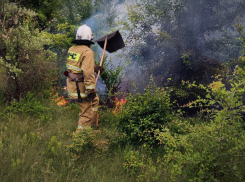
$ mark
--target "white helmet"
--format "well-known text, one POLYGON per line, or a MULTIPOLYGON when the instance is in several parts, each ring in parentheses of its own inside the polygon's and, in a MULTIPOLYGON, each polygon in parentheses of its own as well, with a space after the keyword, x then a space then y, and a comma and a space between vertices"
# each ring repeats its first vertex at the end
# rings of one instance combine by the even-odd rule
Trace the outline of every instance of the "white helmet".
POLYGON ((85 40, 92 41, 93 39, 93 35, 90 27, 89 27, 85 24, 81 26, 80 26, 77 31, 76 36, 76 40, 85 40))

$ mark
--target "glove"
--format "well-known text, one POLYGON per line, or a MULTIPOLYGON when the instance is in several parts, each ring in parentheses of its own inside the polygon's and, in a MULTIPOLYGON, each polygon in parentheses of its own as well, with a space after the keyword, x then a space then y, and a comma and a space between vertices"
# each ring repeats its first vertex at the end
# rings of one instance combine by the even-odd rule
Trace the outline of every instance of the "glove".
POLYGON ((64 76, 68 76, 68 71, 64 71, 63 74, 64 76))
POLYGON ((98 75, 98 70, 99 72, 99 69, 101 74, 105 69, 101 66, 95 65, 94 68, 94 73, 95 71, 98 75))
POLYGON ((95 89, 93 89, 85 92, 87 95, 87 100, 92 100, 96 97, 96 93, 95 89))

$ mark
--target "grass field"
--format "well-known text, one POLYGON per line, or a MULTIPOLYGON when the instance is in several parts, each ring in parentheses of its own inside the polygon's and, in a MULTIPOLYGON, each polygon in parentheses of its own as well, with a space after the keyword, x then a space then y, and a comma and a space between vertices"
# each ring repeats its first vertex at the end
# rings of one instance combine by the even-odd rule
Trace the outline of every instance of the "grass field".
POLYGON ((79 111, 75 103, 67 106, 58 106, 54 101, 37 99, 31 95, 27 100, 24 100, 19 103, 14 103, 10 106, 1 104, 0 141, 0 181, 5 182, 10 181, 14 182, 25 181, 94 181, 117 182, 124 181, 136 181, 135 177, 129 170, 127 171, 124 165, 126 155, 134 150, 132 146, 125 144, 123 147, 118 144, 118 138, 115 126, 115 115, 107 111, 100 112, 100 126, 98 130, 90 130, 80 134, 74 133, 76 129, 79 111))
MULTIPOLYGON (((96 129, 88 129, 76 134, 76 130, 79 110, 76 104, 70 104, 63 106, 58 106, 56 101, 49 98, 43 95, 37 97, 29 93, 26 98, 19 102, 13 102, 9 105, 5 104, 0 104, 0 182, 48 181, 47 182, 59 181, 100 182, 127 182, 144 181, 149 182, 154 181, 158 182, 181 181, 245 181, 244 165, 245 167, 245 144, 244 123, 231 123, 221 119, 225 112, 221 111, 217 116, 217 121, 206 121, 199 118, 174 118, 170 121, 165 123, 161 130, 150 131, 154 133, 154 141, 160 141, 151 146, 151 132, 148 139, 147 137, 144 142, 138 144, 130 143, 130 136, 125 138, 118 128, 119 118, 112 110, 100 110, 100 126, 96 129)), ((156 121, 144 119, 140 125, 156 121)), ((138 131, 136 123, 131 123, 133 131, 138 131)), ((136 107, 140 110, 142 106, 133 103, 135 106, 129 104, 129 106, 136 107)), ((151 117, 159 118, 158 115, 151 115, 151 117)), ((127 115, 130 110, 124 109, 127 115)), ((139 134, 129 135, 142 137, 139 134)))

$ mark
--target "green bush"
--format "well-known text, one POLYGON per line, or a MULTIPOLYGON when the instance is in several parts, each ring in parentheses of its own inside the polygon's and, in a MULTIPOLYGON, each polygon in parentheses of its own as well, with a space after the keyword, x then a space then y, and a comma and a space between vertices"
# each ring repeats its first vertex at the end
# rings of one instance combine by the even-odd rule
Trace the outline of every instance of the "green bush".
POLYGON ((129 151, 127 154, 125 151, 125 161, 123 165, 126 171, 131 174, 137 174, 140 170, 143 165, 143 163, 140 159, 139 151, 129 151))
MULTIPOLYGON (((103 66, 105 69, 105 71, 101 74, 100 79, 100 81, 104 84, 105 84, 106 89, 105 91, 108 95, 111 91, 113 95, 114 93, 119 91, 119 86, 121 82, 121 75, 123 67, 124 66, 119 65, 117 66, 113 65, 112 61, 110 58, 109 61, 107 56, 106 55, 103 61, 103 66)), ((96 63, 98 65, 100 64, 97 60, 96 63)), ((100 58, 99 56, 98 58, 100 58)))
POLYGON ((207 108, 208 113, 210 113, 209 122, 193 125, 186 121, 174 121, 175 128, 179 127, 178 132, 173 132, 168 128, 162 131, 156 131, 158 140, 165 146, 166 154, 162 159, 162 167, 163 173, 166 177, 166 181, 244 181, 245 179, 244 171, 245 163, 243 162, 245 159, 245 137, 244 124, 242 116, 244 112, 243 95, 245 90, 244 69, 238 66, 237 65, 232 76, 231 74, 229 81, 230 85, 230 89, 227 89, 220 79, 210 84, 206 89, 207 94, 205 98, 201 98, 189 104, 189 107, 196 106, 207 108))
POLYGON ((159 132, 158 139, 165 145, 166 155, 161 158, 162 169, 162 174, 166 177, 166 181, 244 181, 245 177, 244 172, 245 163, 243 162, 245 158, 245 134, 240 123, 236 123, 232 125, 226 122, 217 122, 205 123, 194 126, 187 122, 176 121, 176 124, 181 125, 184 131, 189 133, 185 135, 173 134, 167 129, 163 132, 159 132))
POLYGON ((185 116, 191 116, 196 115, 199 111, 200 113, 200 108, 194 107, 188 107, 188 104, 189 102, 197 100, 199 98, 205 98, 206 94, 207 94, 206 87, 203 86, 203 85, 195 83, 196 82, 191 83, 188 81, 182 81, 181 84, 175 85, 170 86, 170 93, 171 101, 174 103, 173 106, 174 109, 177 110, 181 109, 183 114, 185 114, 185 116))
POLYGON ((128 102, 123 106, 122 111, 118 114, 117 119, 117 126, 120 131, 126 136, 123 138, 135 144, 140 144, 145 143, 150 145, 158 143, 155 137, 154 130, 158 128, 162 128, 162 125, 170 120, 170 116, 171 106, 169 95, 166 90, 156 87, 152 87, 148 86, 143 94, 130 95, 126 98, 128 102))
MULTIPOLYGON (((118 93, 120 89, 121 80, 122 76, 122 71, 123 67, 120 65, 117 66, 113 65, 112 60, 107 58, 109 57, 107 56, 105 56, 103 62, 103 66, 105 69, 105 71, 100 75, 99 79, 101 83, 105 84, 105 94, 99 96, 101 97, 100 101, 105 107, 112 108, 114 107, 114 103, 115 97, 118 93)), ((99 65, 101 63, 98 61, 96 61, 95 65, 99 65)), ((102 59, 98 56, 98 60, 102 59)))
POLYGON ((82 155, 88 152, 88 151, 91 152, 93 151, 94 153, 99 154, 107 150, 108 148, 108 140, 105 132, 101 133, 101 131, 99 130, 94 130, 91 128, 87 128, 89 129, 85 129, 78 132, 73 133, 72 139, 70 143, 71 144, 66 145, 66 147, 71 153, 71 154, 75 159, 76 160, 80 159, 82 155))
POLYGON ((51 44, 51 40, 44 37, 36 27, 37 23, 35 20, 37 14, 33 11, 18 7, 15 3, 3 3, 3 7, 0 11, 0 20, 2 25, 0 29, 0 77, 4 77, 0 83, 0 90, 2 90, 5 101, 11 101, 16 100, 18 101, 25 96, 28 91, 37 92, 43 89, 51 86, 52 82, 56 77, 56 72, 57 70, 55 66, 56 62, 56 54, 49 50, 45 50, 44 47, 51 44))
POLYGON ((157 160, 153 159, 152 155, 155 155, 153 151, 155 150, 153 148, 145 147, 141 147, 136 150, 135 150, 128 146, 124 149, 124 153, 123 158, 124 159, 123 166, 124 170, 131 176, 135 176, 135 181, 163 181, 163 179, 160 179, 161 174, 162 170, 158 167, 162 167, 160 166, 157 160))
POLYGON ((73 134, 73 138, 71 144, 69 145, 67 145, 67 147, 71 153, 72 152, 75 156, 80 156, 83 151, 84 153, 84 150, 90 148, 91 150, 94 146, 93 141, 94 140, 96 135, 95 134, 92 130, 93 129, 88 129, 84 130, 81 130, 81 132, 75 133, 73 134))

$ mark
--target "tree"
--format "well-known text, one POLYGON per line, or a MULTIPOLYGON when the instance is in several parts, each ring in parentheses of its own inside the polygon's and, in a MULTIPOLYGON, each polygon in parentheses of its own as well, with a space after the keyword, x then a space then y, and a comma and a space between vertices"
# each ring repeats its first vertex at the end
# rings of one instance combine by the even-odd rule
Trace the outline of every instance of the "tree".
POLYGON ((56 54, 48 50, 44 49, 44 45, 48 45, 52 42, 44 37, 36 27, 37 22, 35 21, 36 13, 25 8, 21 8, 12 3, 4 2, 3 7, 0 12, 1 29, 0 30, 0 75, 3 79, 4 82, 0 84, 0 88, 3 92, 6 101, 11 101, 14 99, 19 100, 29 91, 39 91, 43 88, 48 85, 50 86, 52 82, 55 78, 56 72, 55 64, 56 60, 56 54))
POLYGON ((37 13, 37 17, 39 24, 39 26, 43 29, 47 27, 50 22, 50 21, 54 19, 54 17, 58 16, 59 11, 61 6, 62 0, 44 0, 46 1, 38 0, 27 0, 23 1, 19 0, 10 0, 10 3, 13 3, 21 7, 24 7, 33 11, 37 13))
POLYGON ((183 80, 195 80, 202 83, 210 82, 210 78, 215 72, 211 71, 209 65, 217 67, 221 67, 221 62, 227 60, 238 57, 242 44, 236 40, 235 31, 233 26, 238 16, 244 16, 245 3, 241 0, 227 0, 223 1, 217 0, 202 0, 198 1, 188 0, 179 1, 159 0, 155 1, 151 0, 144 0, 137 4, 129 6, 129 25, 131 33, 131 40, 135 43, 131 53, 132 57, 145 66, 147 65, 146 71, 158 78, 158 82, 165 83, 170 76, 178 84, 183 80), (206 64, 207 70, 204 70, 201 66, 206 64), (192 75, 184 75, 188 73, 192 75))
POLYGON ((59 11, 58 16, 56 16, 57 21, 60 23, 66 23, 73 25, 79 25, 83 22, 82 21, 90 17, 92 14, 94 10, 94 6, 92 1, 90 0, 78 1, 80 0, 61 0, 61 8, 59 11))

